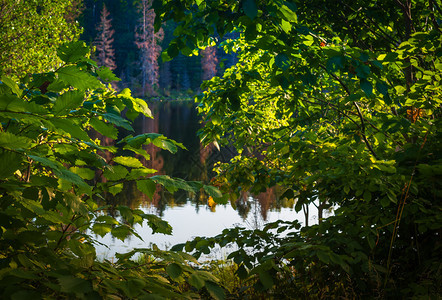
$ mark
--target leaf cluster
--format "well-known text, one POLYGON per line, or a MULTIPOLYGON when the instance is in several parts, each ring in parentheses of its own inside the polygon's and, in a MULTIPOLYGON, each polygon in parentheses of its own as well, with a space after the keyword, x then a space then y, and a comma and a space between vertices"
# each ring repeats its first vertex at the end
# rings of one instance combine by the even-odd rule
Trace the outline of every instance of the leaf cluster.
POLYGON ((187 47, 204 47, 206 39, 215 33, 240 32, 240 37, 222 44, 225 50, 236 53, 240 61, 222 74, 203 84, 204 93, 197 99, 205 126, 201 132, 202 142, 236 147, 238 156, 217 168, 219 182, 234 201, 244 192, 257 192, 276 185, 286 191, 282 196, 296 199, 296 212, 317 206, 320 224, 292 232, 287 238, 278 237, 278 244, 272 249, 273 235, 265 229, 262 233, 239 230, 226 232, 202 248, 192 244, 189 248, 207 252, 214 242, 224 246, 224 237, 231 235, 240 248, 233 256, 253 274, 255 269, 262 287, 277 292, 280 275, 292 279, 298 298, 309 297, 401 297, 440 295, 440 256, 433 249, 440 249, 441 207, 441 143, 441 81, 442 13, 440 5, 433 1, 399 1, 388 3, 355 1, 350 4, 339 1, 190 1, 165 1, 156 7, 158 22, 171 19, 180 24, 172 47, 167 50, 169 56, 188 52, 187 47), (335 215, 323 220, 322 210, 335 207, 335 215), (251 239, 251 253, 240 249, 251 239), (263 250, 252 246, 259 243, 256 239, 264 241, 263 250))
POLYGON ((188 254, 167 252, 156 249, 138 249, 126 254, 116 254, 117 261, 97 261, 95 246, 99 244, 96 237, 108 234, 123 241, 131 235, 141 238, 134 230, 134 225, 147 224, 154 233, 171 234, 172 229, 168 223, 153 215, 121 205, 98 206, 110 194, 118 196, 127 182, 135 182, 138 189, 150 198, 160 184, 171 192, 181 189, 194 193, 202 189, 214 197, 222 196, 218 190, 198 182, 188 182, 163 175, 150 176, 157 171, 145 167, 140 160, 150 158, 143 146, 151 143, 174 154, 183 145, 158 134, 150 133, 120 137, 127 132, 133 131, 131 123, 139 114, 152 118, 150 110, 143 100, 132 97, 128 88, 117 94, 106 82, 117 79, 109 69, 97 67, 95 62, 86 57, 90 50, 82 41, 62 45, 57 52, 63 63, 54 71, 25 76, 19 84, 7 76, 1 76, 0 90, 0 298, 5 299, 20 299, 25 297, 86 299, 97 298, 191 298, 194 292, 181 292, 179 283, 186 282, 196 291, 204 286, 211 292, 220 293, 219 283, 214 277, 194 269, 189 263, 198 263, 188 254), (150 258, 143 263, 135 262, 130 258, 142 254, 150 258), (103 139, 116 140, 115 145, 100 143, 103 139), (101 139, 95 138, 99 132, 101 139))

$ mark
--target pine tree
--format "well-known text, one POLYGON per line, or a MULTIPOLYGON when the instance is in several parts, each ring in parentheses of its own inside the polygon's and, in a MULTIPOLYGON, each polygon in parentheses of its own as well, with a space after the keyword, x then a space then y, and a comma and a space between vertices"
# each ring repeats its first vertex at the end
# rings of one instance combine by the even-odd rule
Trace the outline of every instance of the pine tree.
POLYGON ((209 80, 215 76, 217 72, 217 66, 218 60, 216 54, 216 47, 207 47, 202 51, 202 55, 201 62, 203 72, 202 79, 205 80, 209 80))
POLYGON ((96 56, 97 62, 99 66, 105 66, 112 70, 116 69, 115 58, 115 52, 112 44, 114 40, 113 38, 114 30, 112 29, 111 20, 109 17, 110 14, 105 5, 104 4, 101 13, 100 21, 97 27, 97 31, 98 33, 94 43, 96 47, 96 56))
POLYGON ((164 31, 161 29, 155 33, 154 28, 155 13, 151 7, 152 5, 152 0, 141 0, 139 10, 141 17, 136 28, 135 37, 135 42, 140 51, 140 63, 141 75, 142 95, 154 95, 159 82, 159 70, 158 59, 161 53, 161 42, 164 37, 164 31))

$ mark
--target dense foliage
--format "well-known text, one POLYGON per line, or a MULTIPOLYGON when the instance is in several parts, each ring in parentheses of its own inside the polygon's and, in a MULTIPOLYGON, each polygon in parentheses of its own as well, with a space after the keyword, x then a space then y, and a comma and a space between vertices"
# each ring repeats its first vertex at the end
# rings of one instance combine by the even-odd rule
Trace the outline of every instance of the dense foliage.
POLYGON ((15 79, 27 74, 50 70, 59 66, 61 62, 56 55, 57 48, 64 42, 75 40, 79 37, 81 30, 75 18, 79 13, 79 8, 78 1, 74 0, 44 0, 26 1, 2 0, 0 3, 0 72, 11 76, 15 79))
POLYGON ((133 93, 143 97, 143 81, 145 82, 144 91, 149 96, 155 95, 170 98, 178 96, 193 97, 199 89, 207 68, 213 69, 213 65, 216 64, 215 73, 220 69, 224 69, 221 65, 230 66, 235 62, 235 55, 228 55, 218 47, 211 51, 210 56, 205 55, 205 59, 196 55, 192 56, 179 55, 173 61, 163 62, 159 56, 161 49, 165 49, 173 38, 177 24, 172 21, 162 24, 164 35, 157 33, 155 40, 148 37, 153 34, 152 24, 153 20, 153 12, 150 5, 152 1, 138 0, 131 1, 119 0, 84 0, 84 9, 80 18, 80 23, 84 30, 81 39, 91 43, 100 33, 97 27, 100 22, 100 12, 104 5, 108 9, 112 23, 112 28, 115 32, 112 45, 115 50, 115 60, 116 68, 114 72, 123 80, 117 86, 122 87, 130 87, 133 93), (152 88, 151 81, 156 88, 152 88))
POLYGON ((300 1, 222 0, 210 1, 186 0, 178 1, 158 0, 153 2, 157 15, 157 30, 162 22, 173 19, 178 25, 166 54, 171 58, 207 46, 214 35, 241 32, 240 38, 226 41, 222 44, 225 50, 239 54, 239 63, 203 85, 206 91, 198 100, 205 124, 201 137, 203 142, 235 146, 240 155, 218 168, 218 182, 234 200, 244 191, 259 192, 277 184, 285 189, 284 197, 295 198, 297 211, 316 205, 320 219, 319 225, 301 227, 297 224, 270 224, 263 231, 227 230, 215 238, 196 240, 174 248, 207 253, 216 244, 236 243, 240 249, 229 256, 239 265, 237 275, 243 278, 259 278, 254 287, 285 298, 380 297, 441 296, 442 163, 441 136, 442 7, 435 1, 300 1), (322 210, 331 207, 335 208, 334 216, 322 219, 322 210))
POLYGON ((95 62, 87 58, 90 49, 81 42, 73 42, 59 47, 58 54, 63 62, 57 70, 26 76, 19 84, 3 74, 0 84, 0 299, 54 298, 79 299, 104 298, 127 299, 190 298, 200 288, 216 298, 222 298, 224 293, 215 277, 203 270, 196 269, 197 261, 188 254, 163 251, 156 249, 137 249, 125 254, 117 254, 113 261, 97 261, 95 247, 98 243, 96 237, 108 234, 123 241, 131 234, 139 237, 133 229, 134 224, 148 224, 154 233, 171 234, 172 228, 158 217, 122 205, 98 207, 97 203, 105 201, 107 194, 119 196, 125 183, 135 182, 138 189, 151 198, 158 183, 171 192, 181 189, 194 193, 203 190, 214 197, 220 197, 218 189, 195 182, 186 182, 163 175, 149 176, 157 171, 144 167, 139 158, 150 159, 143 146, 151 143, 174 154, 182 145, 157 133, 146 133, 135 136, 121 134, 132 130, 131 123, 138 115, 152 116, 144 100, 133 98, 127 89, 118 94, 105 83, 119 79, 107 68, 98 68, 95 62), (91 139, 98 133, 117 142, 114 146, 102 146, 99 139, 91 139), (132 259, 139 254, 144 255, 137 262, 132 259), (182 284, 189 287, 185 290, 181 289, 182 284), (122 110, 128 119, 123 118, 122 110))

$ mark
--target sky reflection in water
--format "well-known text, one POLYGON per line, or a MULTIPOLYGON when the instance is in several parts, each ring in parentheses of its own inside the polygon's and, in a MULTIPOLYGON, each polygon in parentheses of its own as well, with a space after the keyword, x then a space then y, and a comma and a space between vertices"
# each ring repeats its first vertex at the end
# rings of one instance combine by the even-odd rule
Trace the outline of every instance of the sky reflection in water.
MULTIPOLYGON (((116 252, 123 253, 136 248, 145 248, 154 243, 161 249, 166 249, 176 244, 185 242, 197 236, 211 237, 221 233, 223 229, 239 226, 249 229, 262 228, 265 223, 281 220, 291 221, 296 219, 303 223, 305 218, 302 212, 296 213, 293 208, 293 201, 282 201, 277 197, 275 189, 270 189, 254 198, 248 197, 236 203, 236 210, 229 204, 216 206, 214 211, 206 204, 208 200, 200 195, 189 198, 186 193, 178 192, 173 195, 158 191, 151 200, 136 190, 135 185, 125 187, 127 192, 109 198, 107 204, 126 205, 132 208, 140 208, 146 213, 159 215, 173 227, 173 235, 153 234, 151 229, 146 224, 135 228, 144 241, 133 236, 123 242, 108 235, 98 240, 108 247, 102 246, 97 246, 97 254, 99 258, 113 258, 116 252)), ((169 102, 149 104, 154 116, 153 120, 146 118, 136 120, 135 125, 136 134, 151 132, 156 132, 182 143, 188 150, 180 150, 174 155, 149 145, 146 149, 152 158, 145 162, 146 166, 160 171, 156 174, 164 174, 189 180, 208 182, 212 175, 210 166, 217 161, 227 161, 235 154, 230 151, 219 152, 213 148, 203 149, 200 144, 196 133, 200 126, 198 118, 193 103, 177 103, 169 102)), ((315 223, 313 207, 310 211, 309 225, 315 223)))

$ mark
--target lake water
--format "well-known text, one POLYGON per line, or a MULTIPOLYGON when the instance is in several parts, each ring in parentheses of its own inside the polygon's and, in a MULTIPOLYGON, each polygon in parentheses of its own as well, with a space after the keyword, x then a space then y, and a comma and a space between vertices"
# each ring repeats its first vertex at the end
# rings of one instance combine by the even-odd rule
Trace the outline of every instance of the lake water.
MULTIPOLYGON (((161 217, 173 227, 173 235, 152 234, 152 230, 145 224, 135 228, 144 241, 133 236, 123 242, 108 235, 98 240, 108 247, 97 246, 97 254, 99 258, 112 258, 116 252, 123 253, 136 248, 145 248, 154 243, 161 249, 167 249, 176 244, 185 242, 197 236, 214 236, 220 233, 223 229, 238 226, 244 227, 249 229, 262 228, 266 223, 281 220, 291 221, 296 219, 303 223, 305 216, 301 213, 296 213, 293 207, 293 202, 286 199, 279 199, 278 192, 275 188, 269 189, 265 192, 255 196, 246 195, 234 203, 225 205, 208 206, 206 195, 195 195, 191 197, 185 192, 179 192, 171 194, 159 189, 151 200, 136 190, 135 185, 126 186, 125 192, 112 199, 107 200, 114 204, 121 204, 140 209, 146 213, 155 214, 161 217)), ((203 149, 200 145, 197 132, 200 127, 199 120, 193 103, 183 102, 157 102, 149 105, 154 115, 154 119, 140 118, 135 121, 134 128, 137 134, 151 132, 157 132, 184 144, 188 150, 179 150, 175 155, 150 145, 147 149, 151 157, 151 161, 145 161, 146 166, 158 170, 158 174, 164 174, 189 180, 197 180, 207 183, 213 175, 211 171, 213 164, 218 161, 227 161, 234 156, 233 150, 225 149, 220 152, 213 148, 203 149)), ((309 217, 309 224, 315 223, 315 216, 309 217)), ((314 215, 313 210, 310 215, 314 215)))

